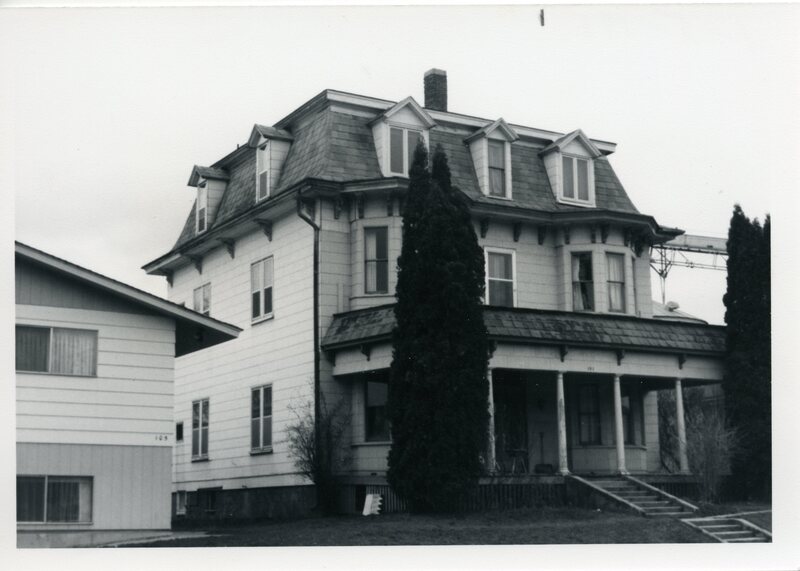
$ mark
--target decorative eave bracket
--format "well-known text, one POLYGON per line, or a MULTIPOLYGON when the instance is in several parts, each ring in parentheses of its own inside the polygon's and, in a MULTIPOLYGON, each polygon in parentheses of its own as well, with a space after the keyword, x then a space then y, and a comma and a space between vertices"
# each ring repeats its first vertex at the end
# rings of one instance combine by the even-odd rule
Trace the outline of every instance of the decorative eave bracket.
POLYGON ((513 225, 513 238, 514 242, 518 242, 521 234, 522 228, 522 223, 516 221, 513 225))
POLYGON ((230 239, 223 238, 219 240, 225 247, 231 259, 235 259, 235 239, 230 239))
POLYGON ((273 238, 273 223, 271 220, 263 219, 256 219, 255 222, 261 227, 262 231, 267 238, 271 242, 273 238))
POLYGON ((195 268, 200 275, 202 275, 203 267, 203 256, 195 256, 191 255, 187 256, 192 262, 195 268))
POLYGON ((561 363, 562 362, 564 362, 567 354, 568 354, 569 350, 567 344, 563 344, 558 346, 561 363))
POLYGON ((481 238, 485 238, 489 228, 490 223, 489 218, 482 218, 480 221, 480 234, 481 238))

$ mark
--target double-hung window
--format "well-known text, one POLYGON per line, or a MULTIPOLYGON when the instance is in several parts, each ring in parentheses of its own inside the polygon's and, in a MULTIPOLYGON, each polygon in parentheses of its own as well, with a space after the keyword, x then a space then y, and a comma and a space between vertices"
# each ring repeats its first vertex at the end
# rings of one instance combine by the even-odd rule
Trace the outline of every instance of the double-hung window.
POLYGON ((487 251, 486 255, 487 269, 486 273, 487 279, 488 304, 494 306, 514 307, 515 295, 514 270, 514 255, 510 252, 487 251))
POLYGON ((251 265, 251 319, 255 321, 263 319, 273 316, 273 257, 269 257, 251 265))
POLYGON ((192 459, 208 459, 209 418, 209 398, 192 402, 192 459))
POLYGON ((390 428, 386 410, 386 406, 388 395, 388 382, 384 380, 369 380, 365 382, 365 441, 390 441, 390 428))
POLYGON ((608 310, 612 312, 625 312, 625 289, 624 268, 625 258, 623 254, 613 254, 609 253, 607 256, 607 278, 608 300, 608 310))
POLYGON ((389 161, 391 174, 407 176, 409 168, 413 160, 414 152, 418 143, 424 141, 423 136, 421 131, 401 127, 389 126, 389 161))
POLYGON ((585 384, 579 386, 578 393, 578 408, 579 442, 582 445, 593 444, 601 444, 601 434, 600 429, 601 425, 598 384, 585 384))
POLYGON ((373 227, 364 229, 365 235, 365 294, 383 294, 388 293, 388 227, 373 227))
POLYGON ((257 150, 256 165, 257 172, 256 185, 256 199, 261 200, 267 198, 270 194, 270 144, 268 140, 266 143, 257 150))
POLYGON ((196 231, 198 234, 204 232, 207 227, 208 194, 207 181, 203 181, 198 184, 198 191, 196 213, 196 231))
POLYGON ((208 283, 194 289, 193 294, 193 310, 206 316, 210 315, 211 293, 211 284, 208 283))
POLYGON ((260 387, 251 390, 251 449, 254 451, 269 451, 272 447, 272 387, 268 385, 260 387))
POLYGON ((91 330, 26 326, 18 325, 16 329, 16 370, 24 372, 36 372, 63 375, 86 376, 96 376, 97 360, 97 331, 91 330))
POLYGON ((17 476, 17 523, 40 523, 47 522, 70 523, 90 523, 92 519, 92 495, 93 479, 89 477, 63 476, 22 476, 17 476))
POLYGON ((488 158, 489 180, 489 195, 497 197, 507 197, 506 180, 505 141, 491 140, 488 140, 488 158))
POLYGON ((563 198, 575 201, 590 203, 590 193, 589 166, 589 160, 586 159, 562 155, 562 173, 563 177, 562 182, 563 186, 562 190, 563 198))
POLYGON ((577 253, 572 255, 571 263, 572 269, 573 311, 594 311, 592 253, 577 253))

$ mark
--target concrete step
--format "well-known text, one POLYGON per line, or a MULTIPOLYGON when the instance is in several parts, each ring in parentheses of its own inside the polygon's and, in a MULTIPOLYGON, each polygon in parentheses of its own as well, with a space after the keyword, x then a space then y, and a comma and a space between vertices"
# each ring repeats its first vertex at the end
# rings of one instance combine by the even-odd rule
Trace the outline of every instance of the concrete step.
POLYGON ((672 507, 676 507, 668 501, 660 500, 649 500, 647 501, 633 501, 634 505, 644 508, 651 508, 672 507))
POLYGON ((648 517, 661 517, 668 518, 666 517, 672 518, 680 516, 685 514, 685 512, 678 511, 656 512, 647 512, 646 510, 645 515, 648 517))
POLYGON ((752 543, 759 542, 766 543, 769 541, 767 538, 760 536, 756 536, 749 538, 737 538, 724 540, 727 542, 746 543, 752 543))
POLYGON ((695 524, 700 528, 711 533, 716 533, 722 531, 732 531, 740 529, 740 526, 735 524, 713 525, 709 525, 695 524))

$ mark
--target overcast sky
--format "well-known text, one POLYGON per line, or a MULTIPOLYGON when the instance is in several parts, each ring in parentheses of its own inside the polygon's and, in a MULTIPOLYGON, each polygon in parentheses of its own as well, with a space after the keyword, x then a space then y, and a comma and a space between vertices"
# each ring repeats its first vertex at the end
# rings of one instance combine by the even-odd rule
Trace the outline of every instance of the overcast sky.
MULTIPOLYGON (((691 233, 725 237, 733 203, 740 202, 748 215, 759 217, 782 206, 775 198, 797 190, 799 59, 797 6, 546 6, 546 26, 539 26, 539 7, 139 9, 4 11, 0 20, 0 46, 2 71, 5 120, 12 126, 1 136, 13 153, 9 168, 15 194, 15 239, 162 296, 166 294, 165 278, 147 276, 139 267, 172 248, 196 195, 186 184, 193 164, 209 165, 244 142, 254 122, 272 124, 323 89, 331 88, 395 100, 411 95, 421 102, 423 72, 434 66, 448 71, 450 110, 564 133, 580 127, 590 136, 619 144, 610 160, 636 207, 665 226, 677 226, 691 233)), ((667 280, 667 299, 678 301, 682 309, 716 323, 722 323, 725 272, 676 269, 667 280)), ((660 298, 658 279, 653 279, 653 297, 660 298)))

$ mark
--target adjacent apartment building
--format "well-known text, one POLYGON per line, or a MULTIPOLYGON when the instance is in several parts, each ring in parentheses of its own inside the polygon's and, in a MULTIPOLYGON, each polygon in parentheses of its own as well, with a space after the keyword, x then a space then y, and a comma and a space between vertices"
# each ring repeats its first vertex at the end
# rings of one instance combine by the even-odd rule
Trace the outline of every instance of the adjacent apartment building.
POLYGON ((16 352, 16 436, 17 534, 19 547, 90 545, 145 536, 170 528, 170 503, 172 478, 174 359, 235 338, 239 329, 17 242, 15 248, 16 352))
MULTIPOLYGON (((725 330, 693 319, 656 319, 651 293, 649 247, 682 234, 636 209, 608 160, 616 145, 576 130, 565 134, 448 111, 446 73, 435 69, 424 74, 424 106, 411 97, 396 102, 331 90, 323 91, 272 126, 254 125, 247 142, 209 166, 194 166, 188 182, 197 198, 174 247, 143 269, 168 279, 170 300, 243 329, 236 340, 176 360, 175 421, 179 438, 174 447, 174 511, 178 517, 233 517, 272 516, 307 508, 314 502, 309 482, 299 475, 287 450, 286 429, 300 408, 324 396, 328 404, 344 398, 350 419, 345 453, 351 460, 342 478, 359 494, 368 486, 384 486, 390 434, 385 412, 397 260, 401 248, 403 203, 412 151, 420 138, 429 149, 441 144, 448 157, 454 183, 470 200, 475 230, 486 257, 486 324, 495 349, 490 362, 490 420, 484 460, 488 473, 560 478, 569 473, 660 473, 656 392, 678 391, 685 385, 720 383, 725 330)), ((688 473, 685 445, 681 447, 681 472, 688 473)), ((678 427, 684 427, 678 398, 678 427)))

